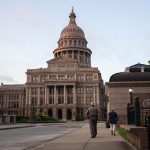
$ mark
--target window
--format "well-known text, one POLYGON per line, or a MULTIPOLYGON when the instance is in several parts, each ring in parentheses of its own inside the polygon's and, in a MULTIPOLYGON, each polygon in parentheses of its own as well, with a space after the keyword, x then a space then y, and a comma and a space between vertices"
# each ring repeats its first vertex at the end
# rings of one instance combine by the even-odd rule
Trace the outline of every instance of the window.
POLYGON ((34 106, 32 105, 36 106, 37 104, 37 99, 36 98, 32 98, 31 101, 31 105, 34 106))
POLYGON ((69 80, 73 80, 74 79, 74 75, 67 75, 67 79, 69 80))
POLYGON ((54 93, 54 87, 49 87, 49 95, 53 95, 54 93))
POLYGON ((92 74, 88 74, 87 76, 86 74, 86 79, 87 81, 91 81, 93 79, 93 75, 92 74))
POLYGON ((93 88, 91 87, 87 87, 86 90, 87 95, 88 94, 92 94, 93 92, 93 88))
POLYGON ((80 105, 84 104, 84 100, 83 97, 77 97, 77 104, 80 105))
POLYGON ((83 94, 84 92, 83 91, 83 87, 78 87, 77 90, 78 95, 79 94, 83 94))
POLYGON ((37 76, 33 76, 32 79, 33 84, 34 83, 38 82, 38 77, 37 76))
MULTIPOLYGON (((50 75, 49 78, 51 80, 55 80, 56 79, 56 75, 50 75)), ((53 68, 55 68, 54 66, 53 68)))
POLYGON ((45 75, 41 75, 41 82, 44 82, 46 80, 47 76, 45 75))
POLYGON ((54 97, 49 97, 49 104, 54 104, 54 97))
POLYGON ((32 95, 36 95, 37 93, 37 88, 32 87, 31 89, 31 93, 32 95))
POLYGON ((0 108, 3 108, 3 102, 0 102, 0 108))
POLYGON ((64 94, 64 88, 62 87, 58 87, 58 94, 64 94))
POLYGON ((83 78, 83 74, 77 74, 77 80, 81 81, 85 78, 83 78))
POLYGON ((44 97, 40 98, 40 105, 44 105, 44 98, 42 98, 44 97))
POLYGON ((93 97, 87 97, 86 100, 86 104, 89 105, 90 105, 93 100, 93 97))
POLYGON ((68 87, 67 90, 67 94, 73 94, 73 88, 72 87, 68 87))
POLYGON ((45 94, 45 88, 44 87, 40 87, 40 94, 43 95, 45 94))
POLYGON ((15 108, 13 109, 18 108, 19 108, 19 102, 9 102, 8 107, 11 108, 15 108))
POLYGON ((95 81, 98 77, 98 75, 96 73, 94 76, 95 81))
POLYGON ((58 79, 60 80, 64 80, 65 79, 65 75, 58 75, 58 79))
POLYGON ((73 97, 67 97, 67 104, 73 104, 73 97))
POLYGON ((63 104, 64 102, 64 97, 60 97, 59 95, 58 100, 58 104, 63 104))
POLYGON ((0 94, 0 100, 3 100, 4 99, 4 95, 2 94, 0 94))

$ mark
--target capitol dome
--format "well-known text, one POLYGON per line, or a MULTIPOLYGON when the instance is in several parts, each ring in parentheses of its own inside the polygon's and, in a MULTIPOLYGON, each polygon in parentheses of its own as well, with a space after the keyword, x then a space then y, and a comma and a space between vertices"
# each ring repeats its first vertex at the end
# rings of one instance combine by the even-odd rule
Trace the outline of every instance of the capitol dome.
POLYGON ((58 47, 53 51, 54 55, 55 58, 64 55, 62 56, 67 56, 73 59, 78 60, 78 63, 83 67, 90 67, 91 65, 91 57, 92 51, 88 48, 87 47, 87 43, 84 32, 78 25, 77 27, 76 20, 76 16, 73 10, 73 8, 69 16, 69 22, 67 26, 63 28, 63 30, 61 32, 60 37, 57 43, 58 45, 58 47))
POLYGON ((73 13, 73 9, 69 16, 70 20, 68 26, 67 26, 63 29, 61 33, 60 38, 69 37, 81 37, 85 38, 84 31, 78 26, 77 25, 75 20, 76 16, 74 12, 73 13))

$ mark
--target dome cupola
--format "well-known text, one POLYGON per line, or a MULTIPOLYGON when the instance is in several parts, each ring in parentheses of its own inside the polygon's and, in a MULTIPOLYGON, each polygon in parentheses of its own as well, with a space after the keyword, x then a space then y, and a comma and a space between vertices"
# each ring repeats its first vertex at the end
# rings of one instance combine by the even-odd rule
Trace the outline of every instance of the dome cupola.
POLYGON ((61 33, 60 38, 69 37, 81 37, 85 38, 85 36, 83 30, 78 26, 77 26, 76 22, 75 18, 76 20, 76 16, 74 12, 73 13, 73 8, 72 11, 69 16, 70 19, 69 22, 68 26, 67 26, 63 29, 61 33))
POLYGON ((58 43, 58 47, 53 51, 54 55, 54 57, 58 57, 62 55, 66 55, 71 58, 74 59, 78 60, 79 64, 83 67, 86 66, 91 66, 91 50, 87 48, 87 43, 84 32, 79 26, 77 26, 76 20, 76 16, 73 10, 73 8, 69 16, 69 22, 68 24, 61 32, 59 40, 57 43, 58 43))

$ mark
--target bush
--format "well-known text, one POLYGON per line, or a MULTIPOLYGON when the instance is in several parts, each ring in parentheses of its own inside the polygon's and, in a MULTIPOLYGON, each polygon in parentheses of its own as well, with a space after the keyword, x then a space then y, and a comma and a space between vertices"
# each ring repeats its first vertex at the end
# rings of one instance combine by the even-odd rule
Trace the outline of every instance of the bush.
POLYGON ((39 114, 36 119, 38 122, 54 122, 59 121, 57 119, 50 117, 47 115, 43 115, 39 114))
POLYGON ((76 119, 76 121, 84 121, 84 117, 81 117, 77 116, 76 119))
POLYGON ((29 117, 25 116, 16 116, 16 122, 29 122, 29 117))

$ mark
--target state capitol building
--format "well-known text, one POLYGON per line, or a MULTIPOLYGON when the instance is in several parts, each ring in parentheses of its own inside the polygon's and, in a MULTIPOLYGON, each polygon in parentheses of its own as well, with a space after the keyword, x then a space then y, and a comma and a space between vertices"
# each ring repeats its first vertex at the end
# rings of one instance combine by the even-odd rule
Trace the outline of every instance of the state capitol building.
POLYGON ((6 85, 2 83, 0 87, 0 114, 18 115, 31 116, 31 105, 34 104, 36 114, 43 113, 51 117, 56 118, 60 120, 74 120, 79 119, 86 118, 86 113, 87 109, 92 101, 94 101, 98 109, 100 114, 99 119, 103 119, 105 113, 104 106, 104 87, 102 78, 100 72, 97 67, 91 67, 91 56, 92 52, 87 46, 87 41, 85 37, 84 31, 77 25, 75 12, 74 14, 73 9, 69 16, 69 23, 61 32, 57 48, 53 50, 54 58, 47 61, 47 68, 27 69, 26 76, 27 74, 27 79, 25 84, 10 85, 6 85))

